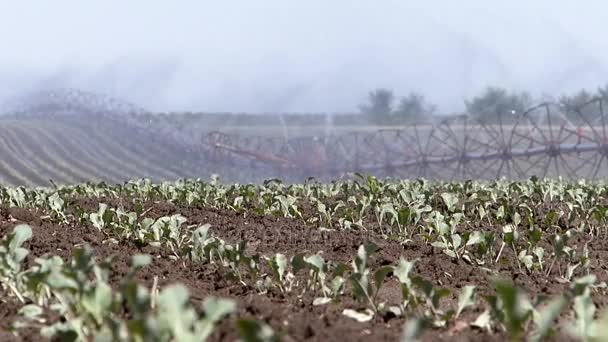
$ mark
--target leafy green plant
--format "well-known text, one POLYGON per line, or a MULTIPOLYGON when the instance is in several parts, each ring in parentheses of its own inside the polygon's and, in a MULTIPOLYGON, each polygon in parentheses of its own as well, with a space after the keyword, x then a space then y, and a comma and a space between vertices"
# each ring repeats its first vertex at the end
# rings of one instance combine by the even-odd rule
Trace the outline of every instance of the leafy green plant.
POLYGON ((278 287, 281 292, 286 293, 291 291, 293 284, 293 274, 289 273, 287 269, 289 264, 287 257, 280 253, 276 253, 273 257, 268 259, 268 264, 271 271, 271 275, 274 284, 278 287))
POLYGON ((359 300, 366 301, 374 313, 378 313, 379 309, 377 299, 380 289, 383 284, 384 280, 393 270, 393 268, 388 266, 381 267, 372 273, 367 265, 369 256, 379 248, 373 244, 368 244, 366 245, 361 245, 358 249, 357 255, 352 262, 353 272, 350 278, 354 295, 359 300))
POLYGON ((279 337, 274 331, 271 327, 264 323, 258 321, 247 319, 241 319, 237 321, 237 330, 240 336, 244 342, 276 342, 280 341, 279 337))
MULTIPOLYGON (((61 259, 54 257, 46 260, 38 259, 39 265, 28 272, 28 277, 38 278, 49 287, 53 301, 48 303, 26 305, 19 311, 23 319, 13 324, 13 330, 26 326, 39 328, 42 335, 63 340, 97 340, 130 341, 159 340, 200 341, 209 337, 215 325, 222 319, 236 310, 236 304, 231 300, 209 297, 204 300, 200 314, 190 305, 188 291, 183 285, 173 285, 161 290, 157 298, 134 280, 135 273, 151 262, 151 258, 146 255, 136 255, 132 257, 130 268, 117 291, 107 283, 110 272, 111 259, 104 260, 101 264, 96 263, 90 249, 86 246, 74 249, 72 261, 64 264, 61 259), (42 304, 48 310, 56 311, 64 320, 48 325, 42 317, 44 310, 42 304), (123 304, 129 313, 125 316, 123 312, 123 304)), ((21 240, 27 237, 27 229, 21 227, 17 232, 21 240)))
POLYGON ((2 239, 0 246, 0 285, 4 288, 8 288, 22 303, 26 303, 22 291, 24 284, 22 263, 29 253, 27 249, 23 248, 24 243, 31 238, 32 234, 31 226, 26 225, 19 225, 14 228, 12 233, 2 239))

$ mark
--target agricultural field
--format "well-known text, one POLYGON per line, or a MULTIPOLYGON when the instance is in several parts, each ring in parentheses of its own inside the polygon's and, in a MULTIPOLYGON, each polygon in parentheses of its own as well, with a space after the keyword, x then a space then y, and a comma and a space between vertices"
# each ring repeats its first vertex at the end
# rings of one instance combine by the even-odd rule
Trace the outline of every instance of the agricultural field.
POLYGON ((35 187, 56 184, 75 184, 89 181, 98 182, 122 183, 131 179, 147 177, 157 181, 169 179, 196 177, 201 173, 200 156, 181 147, 171 146, 166 139, 151 134, 145 131, 137 131, 124 123, 93 119, 85 117, 71 118, 38 118, 0 119, 0 183, 5 185, 35 187))
POLYGON ((533 107, 524 114, 492 115, 488 120, 462 115, 424 117, 422 121, 384 122, 379 126, 368 114, 344 114, 268 113, 264 114, 226 113, 152 113, 133 105, 94 94, 67 90, 27 99, 0 114, 0 182, 6 185, 27 187, 77 184, 85 181, 119 183, 133 179, 148 178, 156 182, 168 180, 207 178, 213 174, 221 174, 224 180, 232 182, 259 182, 269 178, 278 178, 290 183, 304 182, 310 176, 327 181, 353 172, 370 173, 380 177, 458 180, 526 179, 531 176, 593 180, 607 178, 608 147, 602 109, 571 112, 555 105, 533 107))
POLYGON ((492 340, 605 341, 608 337, 607 287, 608 184, 556 180, 432 182, 423 179, 393 181, 355 174, 351 179, 321 183, 286 184, 274 179, 257 185, 221 183, 216 177, 208 181, 151 182, 143 179, 116 185, 93 183, 45 188, 5 187, 0 189, 0 340, 125 341, 337 341, 485 341, 492 340))

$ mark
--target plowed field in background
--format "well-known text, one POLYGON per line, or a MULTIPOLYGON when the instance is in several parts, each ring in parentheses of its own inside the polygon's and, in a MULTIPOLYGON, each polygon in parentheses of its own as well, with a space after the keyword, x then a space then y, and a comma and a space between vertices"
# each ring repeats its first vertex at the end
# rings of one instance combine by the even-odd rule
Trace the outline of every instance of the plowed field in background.
POLYGON ((22 186, 51 186, 50 179, 57 184, 73 184, 90 181, 95 182, 122 183, 130 179, 147 178, 155 180, 173 180, 181 178, 196 178, 202 175, 197 156, 183 149, 172 146, 162 139, 146 132, 135 130, 116 122, 107 122, 82 118, 74 121, 64 120, 38 119, 0 120, 0 183, 4 185, 22 186))

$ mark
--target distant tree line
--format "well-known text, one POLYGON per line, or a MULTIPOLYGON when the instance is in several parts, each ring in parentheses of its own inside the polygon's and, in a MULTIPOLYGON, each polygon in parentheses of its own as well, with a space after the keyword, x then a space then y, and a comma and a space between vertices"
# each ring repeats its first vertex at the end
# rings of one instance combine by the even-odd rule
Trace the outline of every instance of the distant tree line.
MULTIPOLYGON (((138 114, 137 118, 147 126, 156 126, 167 131, 171 128, 181 131, 202 131, 212 128, 238 127, 242 126, 262 128, 283 125, 291 127, 316 126, 329 126, 402 125, 429 122, 436 118, 444 118, 446 113, 439 113, 436 105, 427 100, 423 94, 415 92, 399 97, 391 89, 379 88, 369 92, 363 104, 359 105, 358 110, 347 113, 215 113, 208 112, 180 113, 156 113, 138 114)), ((582 115, 589 123, 596 121, 599 116, 598 98, 604 99, 604 109, 608 115, 608 85, 591 91, 585 89, 569 94, 564 94, 557 97, 544 96, 540 98, 535 98, 527 92, 518 92, 499 87, 487 87, 478 95, 464 100, 464 112, 451 114, 461 115, 465 114, 473 119, 489 122, 495 122, 499 119, 506 123, 513 120, 536 104, 546 101, 559 104, 561 108, 561 113, 572 120, 580 120, 582 115)))
POLYGON ((434 115, 436 111, 436 106, 427 102, 424 96, 416 92, 412 92, 408 95, 399 99, 395 107, 396 98, 392 90, 380 88, 368 93, 368 103, 360 105, 359 108, 362 113, 372 118, 375 123, 380 124, 387 124, 400 123, 414 121, 421 121, 430 116, 434 115))
MULTIPOLYGON (((465 100, 465 114, 475 119, 487 122, 495 122, 499 120, 510 121, 530 108, 534 105, 545 101, 557 103, 562 108, 561 113, 571 119, 580 119, 582 115, 587 119, 592 120, 600 115, 599 106, 595 100, 599 99, 608 100, 608 86, 598 88, 595 92, 583 89, 573 94, 564 94, 555 99, 547 96, 542 100, 536 99, 528 92, 520 92, 510 91, 504 88, 491 86, 485 88, 481 94, 465 100)), ((433 104, 428 102, 423 95, 415 92, 401 98, 397 98, 392 90, 385 88, 378 88, 368 93, 367 102, 359 106, 360 112, 368 117, 371 122, 382 125, 393 124, 406 124, 412 122, 423 122, 437 114, 437 107, 433 104)))

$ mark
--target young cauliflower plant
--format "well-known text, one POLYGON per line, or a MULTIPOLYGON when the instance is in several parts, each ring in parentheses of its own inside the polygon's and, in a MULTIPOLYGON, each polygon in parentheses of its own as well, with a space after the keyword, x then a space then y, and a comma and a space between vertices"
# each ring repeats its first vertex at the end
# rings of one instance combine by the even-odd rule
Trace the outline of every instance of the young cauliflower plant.
MULTIPOLYGON (((63 263, 61 259, 55 257, 37 260, 38 265, 27 272, 26 276, 44 284, 50 293, 49 299, 46 303, 25 305, 20 311, 22 318, 13 324, 12 329, 18 335, 19 328, 28 327, 41 329, 41 335, 65 341, 88 341, 94 339, 98 341, 201 341, 210 336, 215 325, 222 319, 236 310, 236 304, 231 300, 209 297, 204 300, 200 311, 190 305, 188 289, 178 284, 168 286, 157 294, 138 284, 134 277, 136 272, 151 262, 151 258, 146 255, 136 255, 132 257, 129 271, 115 291, 108 282, 112 260, 108 259, 97 264, 90 249, 86 247, 78 247, 73 252, 73 259, 68 263, 63 263), (65 319, 51 324, 47 323, 43 313, 50 310, 65 319)), ((18 232, 25 232, 25 228, 20 228, 18 232)))

